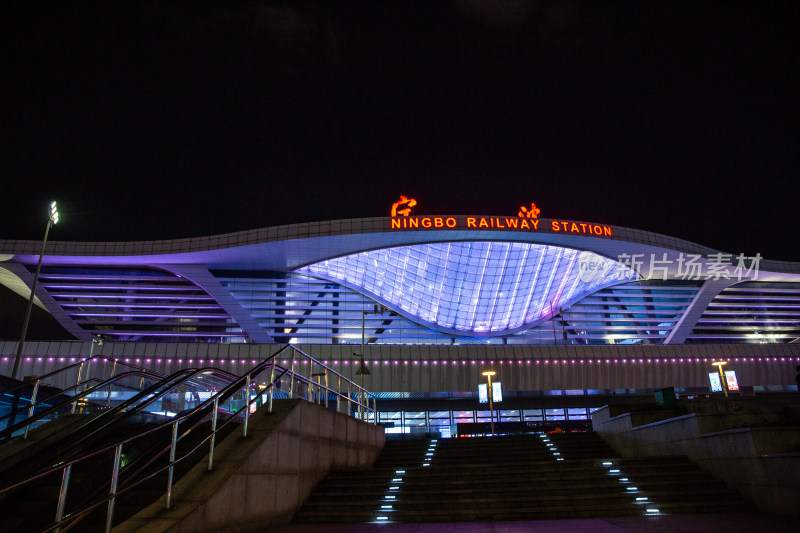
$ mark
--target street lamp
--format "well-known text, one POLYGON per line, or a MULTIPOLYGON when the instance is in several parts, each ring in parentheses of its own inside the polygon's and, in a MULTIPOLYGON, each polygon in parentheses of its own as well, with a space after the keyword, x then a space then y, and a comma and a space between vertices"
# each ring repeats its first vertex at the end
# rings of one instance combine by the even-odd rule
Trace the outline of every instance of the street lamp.
POLYGON ((728 389, 723 370, 723 366, 728 363, 725 361, 713 361, 712 366, 718 367, 721 382, 723 391, 725 395, 725 398, 728 398, 728 389))
POLYGON ((487 394, 489 403, 490 411, 491 433, 493 437, 494 435, 493 397, 491 377, 495 375, 496 371, 488 370, 483 372, 482 371, 482 375, 487 377, 487 394))
POLYGON ((556 331, 554 310, 553 307, 553 301, 552 299, 548 301, 550 309, 550 318, 552 326, 554 342, 554 346, 558 345, 557 344, 556 331))
MULTIPOLYGON (((358 392, 358 419, 366 419, 367 415, 363 408, 362 402, 364 403, 368 402, 368 399, 364 393, 364 376, 371 374, 364 361, 363 352, 360 357, 360 364, 358 369, 356 375, 360 376, 360 388, 358 392)), ((353 355, 358 355, 354 353, 353 355)))
POLYGON ((363 390, 364 384, 364 376, 371 374, 364 361, 365 345, 365 316, 368 314, 379 314, 383 315, 389 309, 382 305, 374 304, 372 312, 362 309, 362 320, 360 364, 356 375, 360 375, 360 384, 361 388, 359 391, 359 404, 358 411, 360 419, 367 419, 367 412, 364 412, 361 404, 362 394, 364 394, 364 403, 367 403, 369 400, 363 390))
POLYGON ((56 203, 54 200, 50 205, 48 219, 41 250, 34 278, 21 332, 16 356, 11 377, 16 380, 21 360, 24 344, 33 304, 35 296, 35 292, 49 232, 52 225, 57 224, 59 217, 56 203))

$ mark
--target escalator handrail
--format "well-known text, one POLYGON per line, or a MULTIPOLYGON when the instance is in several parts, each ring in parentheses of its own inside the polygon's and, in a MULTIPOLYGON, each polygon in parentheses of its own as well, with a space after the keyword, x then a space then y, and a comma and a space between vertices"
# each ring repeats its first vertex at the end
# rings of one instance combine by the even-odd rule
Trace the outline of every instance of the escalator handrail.
MULTIPOLYGON (((65 406, 76 402, 90 394, 96 392, 98 388, 104 388, 115 381, 132 376, 150 377, 156 379, 162 379, 160 375, 147 371, 134 370, 129 372, 121 373, 79 393, 39 413, 25 419, 19 422, 13 426, 0 431, 0 442, 10 437, 14 433, 39 420, 57 412, 65 406)), ((24 408, 28 410, 29 406, 24 408)))
MULTIPOLYGON (((288 372, 292 374, 293 378, 310 385, 322 386, 308 377, 275 364, 276 357, 285 350, 291 347, 337 376, 343 376, 292 345, 286 345, 251 370, 191 410, 133 436, 122 438, 111 443, 48 467, 34 475, 6 487, 0 488, 0 497, 6 493, 41 478, 63 470, 67 467, 89 458, 105 452, 148 435, 196 415, 213 406, 215 400, 218 405, 241 391, 248 378, 270 369, 278 370, 280 374, 251 400, 249 393, 243 410, 249 410, 250 405, 254 402, 288 372)), ((88 511, 121 494, 179 462, 196 451, 213 436, 238 416, 233 414, 191 450, 166 466, 118 490, 113 496, 109 495, 85 508, 73 512, 71 516, 64 516, 61 523, 62 527, 75 520, 80 520, 88 511)), ((180 439, 185 437, 205 420, 205 414, 181 434, 180 439)), ((367 397, 374 396, 345 376, 346 381, 357 388, 367 392, 367 397)), ((152 459, 132 473, 134 476, 156 459, 152 459)), ((170 387, 159 394, 153 401, 168 393, 175 387, 170 387)), ((341 393, 325 386, 327 392, 331 391, 343 397, 341 393)), ((251 387, 258 387, 257 383, 250 381, 251 387)), ((362 405, 358 402, 353 402, 348 395, 348 401, 362 405)), ((162 449, 154 458, 164 453, 162 449)), ((50 526, 49 530, 57 526, 50 526)))
MULTIPOLYGON (((242 376, 225 390, 218 392, 219 403, 223 402, 243 389, 248 377, 251 377, 251 388, 258 385, 252 381, 252 377, 265 371, 271 367, 279 372, 263 390, 259 389, 255 397, 251 399, 249 394, 246 395, 247 401, 240 411, 249 410, 252 403, 256 401, 258 397, 273 387, 287 373, 292 374, 292 378, 302 383, 325 389, 326 393, 332 392, 337 395, 344 396, 341 392, 314 381, 311 376, 304 376, 275 363, 278 355, 286 349, 291 347, 306 357, 335 375, 341 377, 366 393, 367 401, 366 405, 355 402, 348 397, 348 401, 362 405, 369 411, 368 399, 371 395, 374 399, 374 395, 348 378, 328 367, 300 349, 290 345, 286 345, 254 368, 242 376)), ((212 404, 215 398, 211 397, 193 410, 183 416, 174 418, 157 428, 153 428, 154 431, 183 420, 206 408, 206 406, 212 404)), ((212 435, 210 434, 191 450, 175 461, 175 464, 192 453, 209 440, 212 435)), ((215 433, 219 431, 238 416, 229 417, 216 427, 215 433)), ((190 428, 184 431, 177 440, 181 439, 188 435, 202 421, 198 421, 190 428)), ((161 450, 148 464, 165 451, 161 450)), ((159 469, 159 471, 146 477, 147 479, 164 469, 159 469)), ((135 482, 134 486, 142 481, 135 482)), ((139 473, 138 469, 134 474, 139 473)))
MULTIPOLYGON (((267 370, 271 367, 277 370, 279 374, 275 375, 274 380, 267 385, 265 389, 259 389, 256 397, 250 399, 248 394, 248 400, 239 412, 249 409, 251 404, 257 400, 258 396, 264 394, 278 382, 286 373, 291 373, 293 378, 307 385, 313 385, 342 396, 342 393, 316 382, 309 376, 302 375, 274 363, 277 355, 291 345, 287 345, 245 374, 227 388, 216 395, 220 404, 243 389, 242 385, 246 380, 248 375, 258 374, 267 370)), ((200 412, 213 405, 215 397, 211 397, 188 413, 170 420, 128 439, 124 442, 119 442, 97 451, 99 453, 110 450, 120 444, 124 444, 151 433, 180 422, 200 412)), ((184 453, 180 458, 176 458, 172 465, 176 464, 196 451, 208 442, 210 438, 234 420, 238 418, 237 413, 229 417, 216 427, 215 431, 196 444, 194 448, 184 453)), ((165 470, 169 464, 118 490, 117 495, 122 494, 165 470)), ((151 464, 164 453, 169 450, 171 446, 167 446, 159 451, 153 454, 151 459, 130 475, 134 476, 151 464)), ((184 430, 177 438, 176 443, 184 438, 199 425, 203 422, 204 418, 202 418, 189 428, 184 430)), ((341 376, 341 375, 296 348, 299 352, 313 360, 335 374, 341 376)), ((258 385, 251 381, 251 388, 258 385)), ((353 385, 359 386, 346 377, 353 385)), ((103 504, 107 499, 97 504, 103 504)), ((367 392, 369 396, 375 396, 367 392)))
MULTIPOLYGON (((145 482, 162 473, 171 466, 176 465, 199 450, 231 420, 238 417, 234 414, 217 427, 216 431, 210 433, 193 447, 169 464, 154 471, 143 477, 136 479, 137 475, 170 450, 172 443, 149 455, 149 459, 128 476, 132 481, 117 490, 114 497, 118 497, 145 482)), ((127 439, 123 442, 113 444, 93 451, 85 456, 57 465, 48 471, 42 472, 35 477, 13 486, 0 489, 0 496, 6 491, 34 480, 62 470, 68 466, 102 453, 110 451, 118 446, 143 437, 194 416, 209 408, 213 408, 214 398, 213 396, 191 411, 127 439)), ((68 530, 94 510, 107 503, 111 496, 107 496, 98 499, 90 504, 63 517, 60 527, 62 531, 68 530)), ((205 415, 196 421, 190 428, 184 430, 176 439, 176 443, 187 436, 205 421, 205 415)), ((282 372, 276 378, 277 382, 289 369, 281 368, 282 372)), ((51 531, 58 528, 58 524, 52 524, 46 531, 51 531)), ((222 395, 223 391, 219 391, 217 395, 222 395)))
MULTIPOLYGON (((0 488, 0 495, 31 482, 63 469, 68 466, 73 465, 79 462, 115 448, 120 444, 125 444, 155 432, 161 430, 165 427, 181 421, 200 412, 213 404, 215 398, 221 395, 229 389, 226 387, 190 411, 179 416, 174 417, 167 421, 135 435, 131 437, 127 437, 88 452, 68 460, 62 461, 55 465, 50 466, 24 479, 5 487, 0 488)), ((159 397, 169 392, 172 388, 162 391, 159 397)), ((196 371, 209 370, 207 369, 185 369, 183 372, 187 370, 196 371)), ((189 434, 188 431, 183 434, 189 434)))
MULTIPOLYGON (((105 380, 98 378, 91 378, 64 389, 58 391, 51 395, 44 398, 39 398, 38 395, 34 404, 29 404, 21 406, 12 412, 0 417, 0 422, 17 415, 22 412, 29 411, 31 407, 35 407, 47 402, 61 395, 66 395, 74 389, 80 389, 82 386, 86 390, 104 382, 112 380, 114 376, 105 380)), ((161 379, 165 376, 152 372, 146 370, 134 370, 139 372, 152 374, 154 378, 161 379)), ((66 403, 73 403, 73 398, 78 398, 77 394, 64 399, 60 403, 55 405, 62 405, 66 403)), ((24 422, 27 417, 19 422, 24 422)), ((1 441, 3 436, 0 436, 1 441)))
MULTIPOLYGON (((90 440, 106 428, 121 421, 134 416, 145 409, 148 405, 175 388, 184 384, 198 375, 211 373, 220 374, 232 378, 236 376, 227 372, 212 368, 196 369, 189 368, 181 370, 149 387, 117 407, 105 411, 77 429, 80 434, 77 439, 73 439, 58 448, 59 457, 67 457, 88 440, 90 440), (134 403, 148 396, 152 396, 148 401, 141 403, 126 411, 134 403), (158 394, 153 393, 160 387, 162 388, 166 385, 170 385, 158 394), (122 412, 123 418, 119 417, 122 412)), ((38 471, 24 473, 16 479, 23 478, 20 482, 0 489, 1 494, 29 481, 34 481, 54 469, 58 470, 69 464, 73 464, 104 451, 108 448, 103 447, 98 450, 78 453, 73 459, 51 463, 38 471)), ((147 431, 126 439, 130 441, 151 433, 147 431)), ((137 371, 118 375, 118 377, 137 375, 137 371)), ((92 393, 92 389, 83 392, 81 396, 92 393)), ((194 410, 186 415, 194 414, 194 410)), ((111 445, 112 449, 118 443, 111 445)), ((160 426, 152 429, 158 430, 160 426)))
MULTIPOLYGON (((9 486, 0 488, 0 495, 15 488, 81 461, 114 448, 120 444, 124 444, 159 430, 166 426, 183 420, 205 409, 214 402, 215 398, 225 395, 226 398, 231 396, 233 392, 228 393, 229 389, 237 385, 241 378, 215 394, 190 411, 179 416, 174 417, 164 423, 149 429, 132 437, 128 437, 70 459, 48 467, 9 486)), ((119 413, 136 401, 148 395, 153 394, 152 390, 169 380, 175 379, 178 375, 188 373, 193 376, 204 371, 211 370, 219 371, 220 369, 190 369, 181 370, 176 372, 130 399, 105 413, 113 411, 119 413)), ((280 349, 266 360, 262 361, 257 367, 261 367, 286 349, 288 345, 280 349)), ((170 391, 172 386, 153 398, 153 402, 170 391)), ((81 441, 85 440, 88 436, 82 436, 81 441)), ((176 382, 175 386, 181 384, 176 382)))
MULTIPOLYGON (((101 359, 126 366, 142 372, 147 372, 157 375, 161 380, 166 376, 145 368, 134 365, 100 354, 84 359, 72 364, 49 373, 21 383, 7 390, 0 392, 0 394, 7 394, 33 385, 57 374, 92 361, 96 359, 101 359)), ((37 400, 33 405, 29 404, 20 406, 12 412, 0 417, 0 422, 31 408, 31 407, 47 401, 65 392, 85 385, 91 381, 97 381, 97 377, 93 379, 84 381, 60 390, 44 398, 37 398, 37 400)))
POLYGON ((90 383, 99 383, 102 381, 97 378, 92 378, 64 389, 58 390, 54 393, 41 399, 37 394, 36 402, 33 404, 28 403, 24 405, 20 406, 16 409, 0 417, 0 423, 7 419, 14 417, 20 413, 25 411, 29 411, 31 407, 34 407, 46 403, 55 398, 61 395, 66 394, 74 389, 87 386, 90 383))
MULTIPOLYGON (((157 401, 176 387, 180 386, 191 379, 199 375, 213 373, 232 378, 231 382, 194 408, 180 416, 177 416, 135 436, 126 438, 103 447, 101 451, 113 448, 149 434, 175 422, 179 422, 205 409, 212 404, 217 397, 221 404, 242 388, 240 384, 244 377, 240 377, 223 370, 211 367, 197 369, 186 369, 174 373, 171 377, 188 372, 189 374, 157 394, 153 390, 162 387, 169 378, 157 383, 125 402, 114 408, 116 414, 124 413, 124 419, 135 416, 151 403, 157 401), (137 405, 138 400, 147 398, 146 402, 137 405), (131 406, 135 407, 130 410, 126 409, 131 406)), ((85 441, 90 440, 98 433, 112 424, 118 423, 121 419, 117 416, 108 415, 100 426, 84 433, 78 441, 70 445, 75 448, 85 441)), ((94 456, 94 451, 88 453, 94 456)), ((80 455, 74 462, 80 460, 80 455)))
POLYGON ((198 369, 190 368, 178 371, 145 389, 131 398, 104 412, 81 428, 81 435, 68 444, 69 449, 77 449, 84 443, 93 439, 110 426, 121 422, 138 414, 151 404, 157 401, 176 387, 183 385, 198 376, 212 373, 221 374, 225 377, 236 377, 231 374, 214 368, 204 368, 198 369))
POLYGON ((83 359, 64 367, 62 367, 46 374, 22 382, 15 386, 0 392, 0 394, 5 394, 31 385, 37 381, 41 381, 60 373, 96 359, 104 359, 108 361, 120 364, 136 370, 153 372, 151 370, 124 362, 115 358, 100 354, 98 354, 89 358, 83 359))

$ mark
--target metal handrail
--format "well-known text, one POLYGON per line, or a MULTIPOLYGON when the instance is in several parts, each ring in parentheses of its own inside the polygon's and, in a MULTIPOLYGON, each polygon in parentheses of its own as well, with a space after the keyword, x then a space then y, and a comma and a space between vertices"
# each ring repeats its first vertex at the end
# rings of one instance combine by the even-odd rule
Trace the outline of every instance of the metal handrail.
MULTIPOLYGON (((23 438, 27 438, 28 430, 32 424, 42 419, 57 413, 67 405, 72 404, 73 410, 78 401, 93 393, 103 389, 116 381, 133 376, 140 376, 143 378, 160 379, 166 379, 162 376, 145 370, 143 371, 136 370, 129 372, 119 374, 90 388, 85 389, 57 404, 37 414, 33 414, 10 427, 0 431, 0 441, 10 438, 14 433, 23 429, 26 430, 23 438)), ((72 388, 79 388, 89 381, 70 387, 72 388)))
POLYGON ((38 377, 34 379, 30 379, 3 391, 0 391, 0 393, 5 394, 27 386, 36 381, 40 381, 76 367, 95 359, 104 359, 111 362, 121 364, 136 370, 150 370, 143 367, 136 366, 108 356, 100 354, 98 354, 89 358, 83 359, 64 367, 58 369, 38 377))
MULTIPOLYGON (((183 377, 181 381, 175 381, 172 387, 162 392, 160 396, 153 396, 152 389, 164 382, 158 383, 147 389, 142 391, 136 396, 110 410, 103 413, 104 418, 114 411, 118 414, 124 412, 131 414, 138 412, 145 406, 157 400, 176 386, 179 386, 196 375, 213 369, 184 369, 165 379, 176 379, 183 377), (136 410, 126 411, 133 403, 148 396, 152 396, 148 402, 139 406, 136 410), (189 374, 186 376, 176 376, 176 374, 189 374)), ((71 465, 113 448, 118 442, 85 453, 73 459, 60 462, 57 467, 48 468, 0 490, 0 495, 3 493, 53 472, 61 469, 66 465, 71 465)), ((163 424, 125 439, 125 442, 129 442, 163 428, 163 424)), ((181 420, 190 416, 203 406, 208 405, 208 400, 195 409, 180 417, 181 420)), ((136 375, 136 372, 131 372, 127 375, 136 375)), ((81 394, 88 394, 93 391, 86 391, 81 394)), ((117 377, 130 377, 121 374, 117 377)), ((106 426, 102 426, 94 431, 96 431, 106 426)), ((95 419, 90 422, 95 422, 99 420, 95 419)), ((171 419, 167 424, 172 423, 171 419)), ((74 442, 69 445, 77 444, 74 442)))
MULTIPOLYGON (((186 382, 194 376, 212 373, 220 376, 225 380, 230 381, 235 380, 237 376, 221 369, 209 368, 199 370, 189 368, 174 373, 169 377, 144 369, 117 375, 91 388, 83 390, 60 403, 36 415, 33 415, 33 407, 29 407, 29 416, 15 425, 0 432, 0 440, 8 438, 16 432, 24 428, 25 432, 22 439, 26 439, 28 435, 28 430, 31 425, 39 420, 59 411, 67 404, 71 404, 73 415, 79 400, 109 386, 109 403, 111 391, 110 384, 124 377, 141 376, 143 385, 143 379, 150 378, 162 382, 173 377, 178 378, 182 374, 191 374, 186 378, 186 382)), ((103 415, 110 415, 120 412, 142 398, 147 398, 152 392, 152 387, 156 387, 158 382, 148 389, 141 389, 138 395, 108 411, 103 415)), ((88 380, 71 387, 79 389, 92 380, 88 380)), ((91 422, 97 422, 96 418, 91 422)))
MULTIPOLYGON (((92 425, 96 426, 91 434, 85 435, 70 445, 74 448, 78 447, 82 442, 92 439, 96 433, 119 421, 118 416, 130 417, 143 410, 149 405, 157 401, 176 387, 191 385, 191 381, 199 376, 211 374, 233 381, 238 377, 221 369, 211 368, 192 369, 188 368, 174 373, 170 376, 142 391, 133 397, 104 412, 101 416, 90 421, 85 427, 92 425)), ((129 440, 133 440, 137 437, 129 437, 129 440)), ((227 385, 224 390, 231 385, 227 385)), ((188 415, 196 410, 192 410, 188 415)))
POLYGON ((133 365, 99 354, 98 355, 87 358, 39 377, 34 380, 27 381, 13 387, 2 392, 4 394, 24 388, 33 383, 34 388, 32 392, 30 401, 25 407, 20 407, 9 413, 0 417, 0 422, 9 418, 14 420, 19 413, 25 410, 29 411, 28 418, 32 415, 37 403, 37 396, 39 387, 43 380, 75 367, 79 367, 78 376, 78 382, 74 385, 61 390, 43 399, 40 399, 38 403, 42 403, 68 391, 79 388, 97 379, 80 381, 82 368, 84 364, 89 363, 91 366, 91 361, 97 359, 103 359, 114 363, 110 376, 113 377, 116 369, 116 365, 120 364, 139 371, 153 374, 163 379, 165 376, 144 368, 133 365))
MULTIPOLYGON (((16 432, 25 429, 23 439, 27 438, 30 426, 39 420, 58 412, 66 405, 71 405, 71 414, 74 414, 77 405, 80 400, 109 386, 107 407, 110 403, 111 384, 123 378, 141 376, 139 394, 114 407, 107 410, 84 425, 81 430, 90 424, 96 424, 115 416, 121 412, 136 404, 139 400, 149 398, 153 393, 153 389, 157 389, 164 381, 178 379, 185 375, 181 384, 185 384, 197 376, 209 374, 216 374, 229 382, 237 378, 237 376, 221 369, 210 368, 197 370, 189 368, 177 372, 168 377, 146 370, 129 372, 124 373, 109 379, 89 389, 84 390, 66 400, 36 415, 32 415, 0 433, 0 440, 9 438, 16 432), (143 388, 145 377, 158 381, 147 389, 143 388)), ((152 399, 143 406, 148 405, 156 400, 152 399)))
MULTIPOLYGON (((337 410, 340 397, 346 397, 341 391, 342 377, 348 386, 347 401, 350 406, 354 404, 362 410, 366 419, 373 412, 373 422, 377 425, 378 411, 369 407, 369 397, 376 406, 375 397, 365 389, 294 346, 286 345, 245 374, 190 411, 136 435, 119 440, 47 469, 5 488, 0 489, 0 497, 6 493, 48 475, 62 471, 62 482, 55 525, 50 526, 47 531, 70 527, 92 510, 104 504, 108 504, 106 531, 110 531, 116 497, 164 471, 169 470, 166 504, 170 507, 174 467, 209 442, 208 470, 213 468, 214 445, 216 434, 243 413, 243 436, 247 437, 247 423, 252 405, 257 409, 258 400, 269 391, 268 410, 272 413, 272 401, 277 381, 288 374, 291 380, 290 395, 293 391, 295 380, 307 386, 307 400, 312 401, 311 389, 316 386, 318 391, 325 390, 325 402, 332 391, 337 398, 337 410), (109 495, 67 516, 63 516, 64 506, 71 468, 74 464, 112 449, 115 449, 115 459, 109 495), (171 445, 154 454, 129 477, 135 477, 165 453, 170 450, 170 460, 167 466, 162 467, 142 478, 134 480, 118 491, 120 454, 124 445, 172 425, 171 445), (338 377, 338 388, 334 389, 313 380, 311 376, 304 376, 294 371, 295 353, 299 353, 311 362, 324 368, 327 376, 329 372, 338 377), (210 434, 193 448, 178 459, 174 457, 177 443, 206 420, 205 410, 212 406, 212 426, 210 434), (216 422, 221 402, 231 399, 244 389, 245 399, 243 408, 231 415, 218 428, 216 422), (289 348, 293 351, 291 369, 275 364, 277 356, 289 348), (253 381, 253 377, 270 370, 270 381, 263 390, 253 381), (196 415, 202 415, 195 423, 178 437, 178 427, 181 422, 196 415), (350 392, 354 385, 359 395, 359 401, 353 400, 350 392), (251 398, 251 391, 255 385, 258 394, 251 398), (362 393, 366 404, 359 403, 362 393)), ((153 397, 153 402, 168 393, 175 385, 153 397)), ((349 406, 348 413, 353 411, 349 406)))

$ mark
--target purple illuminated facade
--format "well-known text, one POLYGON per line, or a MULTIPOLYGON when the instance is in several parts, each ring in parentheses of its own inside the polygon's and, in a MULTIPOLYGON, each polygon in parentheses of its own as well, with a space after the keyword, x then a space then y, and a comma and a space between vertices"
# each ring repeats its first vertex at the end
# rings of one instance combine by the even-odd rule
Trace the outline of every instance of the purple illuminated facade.
MULTIPOLYGON (((509 228, 468 228, 461 222, 464 217, 444 217, 453 227, 400 228, 387 217, 290 225, 194 239, 105 243, 49 242, 41 273, 36 303, 50 312, 76 339, 87 340, 98 334, 109 340, 131 342, 167 342, 357 344, 363 343, 393 345, 550 345, 791 343, 800 338, 800 264, 729 254, 662 235, 608 225, 608 232, 575 234, 560 230, 520 231, 509 228)), ((0 241, 0 282, 23 296, 29 291, 40 243, 33 241, 0 241)), ((551 222, 542 218, 540 228, 551 228, 551 222)))

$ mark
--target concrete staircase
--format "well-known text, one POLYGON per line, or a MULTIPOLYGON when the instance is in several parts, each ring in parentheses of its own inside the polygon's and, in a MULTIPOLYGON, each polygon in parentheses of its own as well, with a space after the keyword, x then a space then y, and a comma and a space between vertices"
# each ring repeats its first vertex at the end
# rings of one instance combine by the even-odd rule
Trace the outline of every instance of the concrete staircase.
POLYGON ((422 522, 452 522, 548 519, 719 512, 749 507, 739 496, 683 457, 623 460, 594 433, 544 433, 533 435, 457 439, 388 441, 373 468, 357 471, 340 471, 329 474, 316 488, 294 519, 295 523, 422 522))

